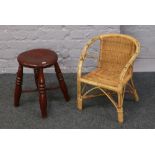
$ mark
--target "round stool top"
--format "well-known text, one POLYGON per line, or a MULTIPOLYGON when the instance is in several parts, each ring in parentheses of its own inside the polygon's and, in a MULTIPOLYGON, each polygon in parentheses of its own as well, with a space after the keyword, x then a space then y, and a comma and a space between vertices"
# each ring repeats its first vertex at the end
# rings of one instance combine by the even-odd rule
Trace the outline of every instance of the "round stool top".
POLYGON ((57 54, 53 51, 48 49, 34 49, 32 50, 31 50, 24 52, 19 55, 17 59, 19 63, 20 64, 26 67, 33 68, 44 68, 49 67, 53 65, 57 62, 58 58, 57 54))

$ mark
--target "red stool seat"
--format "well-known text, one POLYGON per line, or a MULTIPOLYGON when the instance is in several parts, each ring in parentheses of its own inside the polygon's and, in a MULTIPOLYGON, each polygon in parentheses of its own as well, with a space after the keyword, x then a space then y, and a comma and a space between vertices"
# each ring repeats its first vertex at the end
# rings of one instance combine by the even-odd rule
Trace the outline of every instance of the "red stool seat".
POLYGON ((26 67, 33 68, 45 68, 49 67, 53 65, 57 62, 58 58, 57 54, 54 51, 46 49, 32 49, 34 50, 27 51, 20 54, 17 59, 19 63, 20 64, 26 67))

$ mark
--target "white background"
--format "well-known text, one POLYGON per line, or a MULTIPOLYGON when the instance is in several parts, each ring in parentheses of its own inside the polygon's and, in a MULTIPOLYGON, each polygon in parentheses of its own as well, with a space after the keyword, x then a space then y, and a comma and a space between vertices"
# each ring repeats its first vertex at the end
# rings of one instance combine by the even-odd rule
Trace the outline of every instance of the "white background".
MULTIPOLYGON (((151 155, 155 154, 154 148, 155 144, 155 130, 0 130, 0 155, 27 155, 31 154, 38 155, 64 154, 69 155, 105 155, 109 154, 118 155, 133 155, 131 154, 141 155, 146 154, 151 155)), ((36 24, 34 25, 42 24, 46 25, 49 24, 58 25, 56 24, 65 25, 87 25, 85 24, 94 25, 109 25, 107 24, 121 25, 130 24, 145 25, 155 24, 155 17, 153 0, 141 1, 130 0, 126 1, 122 0, 93 0, 95 1, 87 0, 80 0, 76 1, 72 0, 58 0, 54 1, 50 0, 11 0, 0 0, 0 24, 7 25, 13 25, 22 24, 27 25, 36 24)))

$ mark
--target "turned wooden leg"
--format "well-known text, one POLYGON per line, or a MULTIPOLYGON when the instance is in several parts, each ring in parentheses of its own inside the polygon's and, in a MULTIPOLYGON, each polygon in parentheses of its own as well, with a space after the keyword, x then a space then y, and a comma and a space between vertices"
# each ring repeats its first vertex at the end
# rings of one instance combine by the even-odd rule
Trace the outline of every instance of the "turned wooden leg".
POLYGON ((43 118, 47 117, 47 105, 46 90, 45 81, 44 76, 43 69, 39 69, 38 72, 38 83, 39 97, 40 107, 42 115, 43 118))
POLYGON ((123 118, 123 94, 122 93, 118 93, 118 102, 117 109, 118 117, 118 121, 121 125, 122 124, 124 119, 123 118))
POLYGON ((77 108, 80 110, 84 109, 83 108, 82 98, 81 91, 81 84, 80 80, 77 80, 77 108))
POLYGON ((64 80, 62 73, 58 64, 57 62, 54 66, 55 66, 55 70, 59 83, 60 87, 66 101, 69 101, 70 100, 70 96, 69 98, 67 87, 64 80))
POLYGON ((34 69, 34 76, 37 89, 38 89, 38 69, 34 69))
POLYGON ((16 79, 16 83, 14 97, 14 105, 15 107, 19 106, 20 97, 22 92, 22 88, 23 74, 23 66, 19 65, 16 79))

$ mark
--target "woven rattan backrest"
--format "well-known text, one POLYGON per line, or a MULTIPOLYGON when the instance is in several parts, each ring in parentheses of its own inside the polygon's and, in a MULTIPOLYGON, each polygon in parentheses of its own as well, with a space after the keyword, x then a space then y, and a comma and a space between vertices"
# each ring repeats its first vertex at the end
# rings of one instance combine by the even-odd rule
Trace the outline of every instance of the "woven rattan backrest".
POLYGON ((121 71, 124 67, 131 57, 136 51, 136 47, 135 42, 131 39, 125 36, 126 35, 121 35, 117 34, 119 35, 106 35, 101 37, 100 40, 100 50, 99 67, 104 68, 102 69, 110 70, 114 72, 121 72, 121 71))

